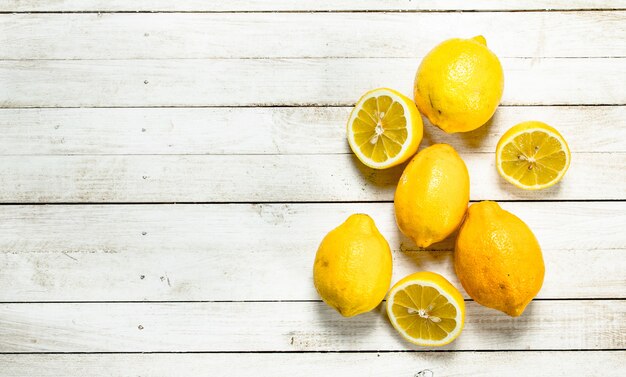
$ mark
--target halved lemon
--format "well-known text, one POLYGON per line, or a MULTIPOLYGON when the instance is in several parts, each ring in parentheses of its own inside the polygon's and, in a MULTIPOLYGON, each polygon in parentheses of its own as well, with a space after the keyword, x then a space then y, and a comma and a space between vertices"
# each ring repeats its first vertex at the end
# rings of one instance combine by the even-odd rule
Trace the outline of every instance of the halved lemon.
POLYGON ((457 338, 463 329, 465 317, 465 304, 461 293, 447 280, 442 276, 436 273, 424 271, 415 273, 404 278, 394 285, 388 294, 386 310, 393 327, 409 342, 422 346, 443 346, 457 338))
POLYGON ((518 124, 507 131, 498 142, 496 149, 496 165, 499 173, 504 179, 520 188, 528 190, 537 190, 552 186, 561 180, 570 165, 571 154, 568 145, 560 133, 552 127, 544 123, 536 121, 529 121, 518 124))
POLYGON ((347 134, 349 145, 361 162, 374 169, 385 169, 402 163, 416 153, 423 136, 423 126, 422 119, 414 102, 409 98, 394 90, 386 88, 379 88, 365 93, 359 100, 352 111, 347 126, 347 134))

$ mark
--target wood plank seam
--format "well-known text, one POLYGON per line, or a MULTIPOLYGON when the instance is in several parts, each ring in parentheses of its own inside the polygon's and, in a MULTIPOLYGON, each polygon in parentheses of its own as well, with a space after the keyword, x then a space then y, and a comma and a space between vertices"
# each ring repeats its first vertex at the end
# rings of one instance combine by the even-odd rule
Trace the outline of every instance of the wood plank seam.
POLYGON ((440 9, 379 9, 373 10, 353 9, 331 10, 252 10, 248 11, 244 10, 215 10, 211 11, 207 10, 186 11, 182 10, 119 10, 115 11, 111 10, 65 11, 20 10, 4 10, 0 11, 0 15, 5 14, 152 14, 156 13, 169 14, 267 14, 301 14, 320 13, 324 14, 331 13, 546 13, 569 12, 617 12, 626 11, 626 8, 582 8, 562 9, 558 8, 552 9, 547 8, 541 9, 537 8, 533 9, 484 9, 470 10, 440 9))

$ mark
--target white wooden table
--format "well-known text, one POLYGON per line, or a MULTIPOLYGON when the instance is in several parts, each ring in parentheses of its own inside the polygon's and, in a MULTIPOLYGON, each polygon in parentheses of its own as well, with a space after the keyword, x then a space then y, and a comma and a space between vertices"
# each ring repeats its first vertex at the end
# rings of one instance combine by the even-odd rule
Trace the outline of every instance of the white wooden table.
POLYGON ((1 0, 0 13, 0 376, 412 376, 421 371, 423 376, 625 376, 626 369, 626 0, 494 1, 430 0, 218 1, 182 0, 1 0), (410 346, 395 333, 381 310, 346 320, 322 303, 313 289, 311 272, 315 251, 324 234, 355 212, 370 213, 394 249, 394 281, 419 269, 438 271, 460 286, 452 270, 450 239, 427 251, 419 250, 396 230, 391 200, 401 168, 378 172, 364 167, 350 153, 343 131, 350 107, 365 90, 385 85, 411 95, 413 76, 421 57, 437 43, 452 36, 470 37, 482 33, 503 63, 506 83, 503 101, 491 124, 466 135, 446 135, 426 123, 423 146, 447 141, 461 153, 471 173, 471 201, 494 199, 529 223, 543 247, 547 273, 542 291, 521 317, 515 319, 468 301, 466 329, 455 343, 434 351, 410 346), (561 130, 572 150, 572 164, 562 183, 544 192, 521 192, 498 177, 494 165, 494 146, 502 132, 521 120, 540 119, 561 130))

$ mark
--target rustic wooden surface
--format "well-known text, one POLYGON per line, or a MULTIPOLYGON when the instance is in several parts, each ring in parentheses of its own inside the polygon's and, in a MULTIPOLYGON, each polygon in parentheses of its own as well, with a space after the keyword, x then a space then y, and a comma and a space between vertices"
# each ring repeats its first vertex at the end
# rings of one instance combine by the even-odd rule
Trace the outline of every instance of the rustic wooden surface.
POLYGON ((416 376, 602 376, 626 375, 626 89, 626 1, 348 0, 299 1, 101 0, 4 0, 0 8, 0 376, 416 376), (393 248, 394 281, 422 268, 440 272, 460 287, 452 268, 452 238, 420 251, 396 229, 391 200, 402 167, 380 172, 363 167, 351 154, 343 131, 350 108, 363 91, 379 86, 393 87, 410 95, 413 76, 420 59, 435 43, 452 36, 469 37, 482 33, 504 64, 506 81, 503 103, 488 125, 465 135, 447 135, 426 122, 423 146, 445 141, 459 150, 471 173, 471 201, 493 199, 528 223, 542 244, 547 272, 543 289, 521 318, 513 319, 468 300, 466 329, 457 341, 439 350, 410 346, 395 333, 381 309, 346 320, 320 301, 312 285, 311 268, 316 248, 323 235, 356 211, 370 214, 393 248), (512 125, 529 118, 545 121, 561 130, 572 150, 572 165, 561 184, 541 192, 520 192, 497 176, 492 155, 499 136, 512 125))

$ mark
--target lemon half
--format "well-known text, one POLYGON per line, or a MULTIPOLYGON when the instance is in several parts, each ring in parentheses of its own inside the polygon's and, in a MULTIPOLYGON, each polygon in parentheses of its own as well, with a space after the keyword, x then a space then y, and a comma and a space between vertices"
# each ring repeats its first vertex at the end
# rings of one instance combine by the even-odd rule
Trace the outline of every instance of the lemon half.
POLYGON ((537 190, 552 186, 561 180, 570 165, 571 153, 565 140, 557 130, 547 124, 536 121, 529 121, 518 124, 507 131, 498 142, 496 149, 496 165, 499 173, 504 179, 520 188, 528 190, 537 190))
POLYGON ((394 328, 406 339, 410 342, 422 346, 442 346, 451 342, 459 336, 463 328, 465 319, 465 305, 462 295, 451 283, 442 276, 433 272, 421 271, 405 277, 393 286, 388 295, 386 308, 388 316, 394 328))
POLYGON ((394 90, 386 88, 380 88, 368 92, 359 99, 350 116, 347 126, 347 134, 349 145, 360 161, 371 168, 378 169, 385 169, 402 163, 416 153, 423 136, 423 125, 421 117, 414 102, 409 98, 394 90))

